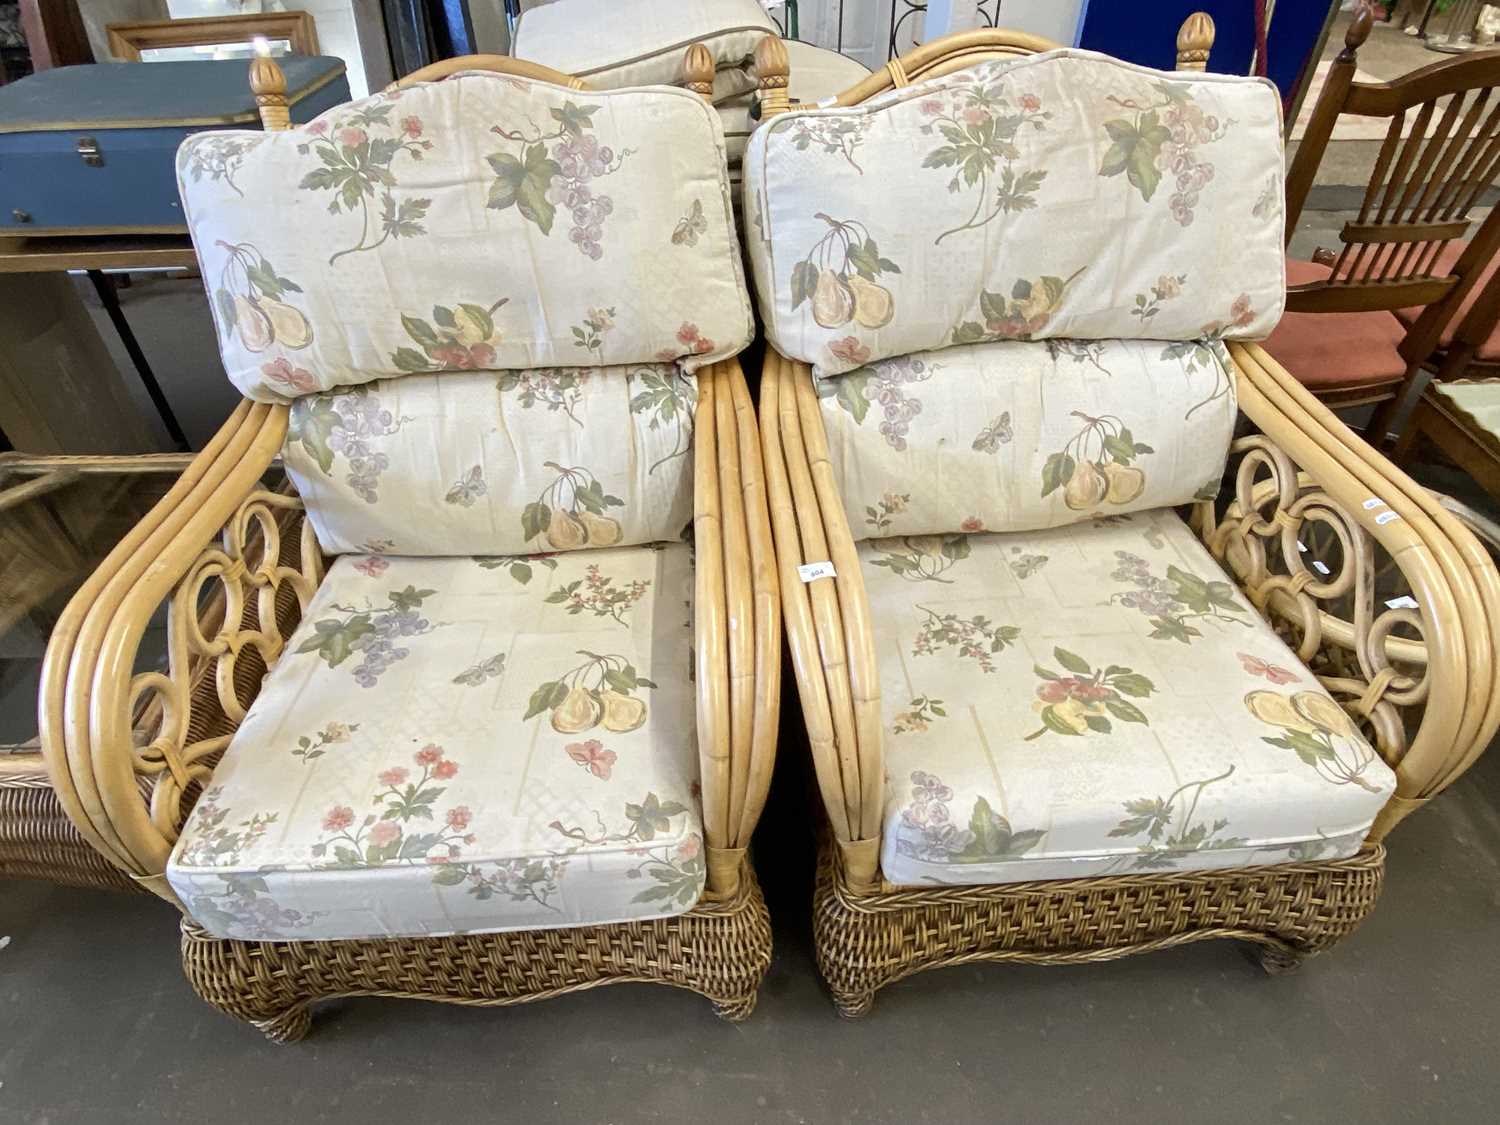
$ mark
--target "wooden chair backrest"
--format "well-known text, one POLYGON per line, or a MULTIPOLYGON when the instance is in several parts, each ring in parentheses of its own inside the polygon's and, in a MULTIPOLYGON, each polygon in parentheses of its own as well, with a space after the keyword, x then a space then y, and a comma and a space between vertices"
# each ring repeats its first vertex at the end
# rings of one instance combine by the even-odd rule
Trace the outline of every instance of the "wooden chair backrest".
POLYGON ((1355 81, 1357 53, 1371 31, 1372 15, 1368 5, 1358 10, 1346 33, 1344 47, 1331 66, 1287 178, 1286 239, 1290 242, 1340 114, 1390 118, 1357 217, 1342 227, 1340 251, 1319 251, 1313 259, 1331 268, 1331 278, 1288 288, 1288 312, 1344 312, 1428 306, 1402 348, 1408 359, 1423 359, 1435 348, 1444 322, 1473 285, 1475 274, 1500 245, 1500 226, 1485 225, 1448 271, 1437 262, 1447 244, 1470 234, 1470 211, 1500 174, 1500 51, 1480 51, 1434 63, 1390 82, 1371 83, 1355 81))
MULTIPOLYGON (((881 93, 999 58, 1024 56, 1058 48, 1060 44, 1040 36, 1001 28, 984 28, 947 35, 917 47, 841 93, 828 106, 850 107, 881 93)), ((755 70, 758 78, 760 119, 794 108, 788 97, 788 57, 782 40, 771 36, 760 43, 755 54, 755 70)), ((1177 70, 1205 70, 1215 34, 1214 22, 1205 12, 1192 13, 1181 26, 1177 38, 1177 70)))

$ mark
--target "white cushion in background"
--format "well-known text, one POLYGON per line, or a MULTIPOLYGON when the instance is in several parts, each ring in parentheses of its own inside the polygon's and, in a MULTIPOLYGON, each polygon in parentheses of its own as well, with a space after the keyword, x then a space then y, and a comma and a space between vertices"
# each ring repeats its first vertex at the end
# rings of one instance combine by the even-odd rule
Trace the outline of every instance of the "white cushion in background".
POLYGON ((887 783, 881 868, 886 878, 899 885, 1002 883, 1172 869, 1190 871, 1353 855, 1396 780, 1318 683, 1237 591, 1184 524, 1168 510, 1038 533, 884 539, 859 547, 873 614, 883 702, 887 783))
POLYGON ((744 159, 746 237, 768 338, 784 355, 813 364, 820 376, 845 372, 871 360, 991 338, 1263 338, 1278 321, 1284 304, 1282 151, 1279 94, 1266 80, 1157 72, 1084 51, 1064 49, 1016 59, 992 61, 880 96, 856 108, 792 111, 755 132, 744 159), (853 126, 859 131, 854 146, 816 143, 823 132, 853 126), (1153 288, 1163 276, 1180 279, 1164 297, 1153 288))
POLYGON ((855 538, 980 530, 1022 531, 1173 505, 1217 492, 1238 411, 1234 385, 1219 349, 1194 343, 1124 340, 1086 341, 1065 340, 968 345, 884 360, 817 383, 832 465, 855 538), (894 509, 890 496, 905 497, 894 509))
POLYGON ((573 368, 406 376, 336 393, 304 396, 293 403, 284 461, 326 551, 442 555, 531 553, 679 539, 693 516, 692 437, 696 382, 669 364, 614 368, 573 368))
POLYGON ((179 183, 231 380, 248 396, 265 402, 417 371, 554 366, 587 360, 601 365, 680 361, 686 370, 738 353, 751 338, 752 320, 731 209, 719 115, 696 94, 665 88, 589 93, 488 73, 464 75, 340 106, 304 127, 256 136, 246 151, 244 133, 204 132, 187 139, 178 153, 179 183), (615 311, 597 350, 581 356, 576 339, 592 309, 615 311), (373 161, 376 172, 354 175, 373 161))
POLYGON ((512 56, 543 64, 585 80, 595 90, 654 84, 677 85, 682 82, 686 48, 699 42, 709 50, 716 67, 715 100, 745 92, 755 85, 749 67, 758 42, 777 31, 759 0, 560 0, 525 12, 516 27, 512 56))
MULTIPOLYGON (((788 40, 784 43, 789 59, 789 96, 793 102, 814 103, 842 93, 869 75, 869 69, 856 60, 832 50, 796 40, 788 40)), ((732 167, 742 158, 750 135, 759 124, 750 114, 757 96, 752 92, 717 104, 724 126, 728 157, 732 167)))
POLYGON ((334 564, 190 816, 168 865, 168 879, 193 918, 217 936, 251 940, 358 939, 590 925, 679 914, 696 903, 704 883, 691 663, 692 569, 687 546, 676 544, 527 559, 342 558, 334 564))

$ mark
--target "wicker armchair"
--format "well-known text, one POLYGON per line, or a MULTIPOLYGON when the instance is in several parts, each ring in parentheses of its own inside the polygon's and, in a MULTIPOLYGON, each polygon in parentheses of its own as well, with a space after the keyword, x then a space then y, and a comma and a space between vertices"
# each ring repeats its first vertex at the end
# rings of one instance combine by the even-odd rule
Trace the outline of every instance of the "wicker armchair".
MULTIPOLYGON (((524 61, 481 57, 447 61, 274 141, 199 181, 193 150, 180 155, 185 202, 213 293, 230 376, 262 401, 246 401, 73 599, 50 641, 40 702, 42 745, 55 793, 78 830, 108 863, 179 908, 185 974, 206 1002, 284 1042, 304 1035, 316 1000, 368 994, 501 1006, 622 981, 661 982, 703 993, 727 1020, 748 1016, 770 959, 769 918, 746 851, 773 768, 779 695, 779 604, 753 407, 729 336, 751 332, 716 128, 695 96, 641 90, 579 98, 582 82, 524 61), (679 253, 677 271, 704 295, 662 329, 651 293, 592 310, 579 335, 545 312, 505 320, 506 304, 404 305, 396 332, 385 286, 414 285, 392 263, 419 271, 442 215, 472 216, 480 230, 446 242, 437 281, 459 292, 510 280, 510 307, 537 301, 556 274, 619 252, 620 218, 565 211, 653 172, 658 159, 690 161, 700 206, 646 234, 679 253), (606 438, 591 469, 548 461, 543 500, 496 510, 512 483, 494 470, 509 449, 575 450, 587 422, 606 438), (240 240, 213 234, 260 193, 337 217, 298 240, 261 223, 240 240), (370 191, 311 175, 280 190, 287 166, 330 167, 386 160, 370 191), (165 671, 132 669, 143 627, 166 604, 171 658, 165 671), (383 380, 330 393, 326 373, 344 361, 356 382, 362 354, 383 380), (613 151, 593 138, 596 122, 649 122, 613 151), (340 278, 339 318, 319 319, 314 278, 340 278), (453 481, 434 477, 450 445, 478 463, 453 481), (520 518, 525 546, 474 547, 520 518), (131 734, 141 701, 157 704, 151 729, 131 734), (665 332, 666 349, 624 357, 654 332, 665 332), (378 537, 367 532, 395 502, 406 504, 378 537), (500 147, 484 168, 451 157, 500 147), (590 368, 538 368, 575 352, 590 368), (482 182, 489 206, 454 196, 482 182), (343 334, 360 309, 370 338, 343 334), (652 136, 668 120, 691 135, 652 136), (413 203, 414 182, 437 198, 413 203)), ((268 131, 288 129, 280 71, 259 59, 251 75, 268 131)), ((688 87, 705 89, 712 75, 706 53, 688 52, 688 87)), ((568 297, 590 298, 588 273, 576 273, 568 297)))
MULTIPOLYGON (((1069 965, 1226 936, 1253 944, 1267 972, 1283 972, 1348 935, 1373 908, 1381 887, 1387 833, 1472 764, 1500 723, 1495 667, 1500 611, 1496 571, 1477 540, 1427 493, 1349 430, 1256 344, 1280 311, 1279 118, 1273 96, 1239 80, 1189 86, 1073 51, 903 89, 912 77, 948 74, 992 55, 1040 49, 1003 33, 973 33, 929 44, 841 100, 892 118, 866 133, 859 163, 895 198, 854 213, 860 176, 833 157, 789 176, 778 138, 824 127, 833 113, 772 118, 746 157, 746 226, 768 338, 759 410, 788 641, 825 815, 814 904, 817 958, 841 1014, 864 1015, 879 988, 920 970, 983 961, 1069 965), (1018 135, 1028 115, 1082 103, 1065 90, 1107 91, 1109 112, 1150 113, 1153 100, 1199 99, 1203 151, 1218 137, 1229 97, 1242 125, 1263 117, 1261 132, 1236 140, 1237 159, 1260 149, 1257 181, 1216 196, 1180 181, 1168 214, 1169 182, 1108 152, 1067 176, 1068 190, 1098 180, 1094 230, 1001 221, 977 267, 958 249, 941 258, 943 285, 923 287, 934 221, 960 228, 977 192, 1036 196, 993 214, 1046 216, 1054 146, 1018 135), (1221 280, 1250 287, 1229 316, 1206 303, 1173 322, 1173 302, 1216 276, 1211 258, 1160 266, 1173 243, 1225 223, 1234 196, 1237 257, 1221 280), (1151 279, 1139 287, 1129 257, 1103 296, 1066 276, 1080 263, 1112 259, 1108 239, 1128 231, 1151 279), (1015 147, 948 188, 966 206, 950 223, 941 183, 1003 114, 1015 147), (1135 422, 1189 387, 1188 409, 1135 422), (1174 495, 1156 476, 1163 452, 1181 477, 1174 495), (1196 457, 1211 446, 1212 477, 1195 490, 1196 457), (981 291, 977 320, 955 313, 971 286, 981 291), (910 203, 934 175, 930 209, 910 203)), ((1100 130, 1099 150, 1158 123, 1069 121, 1070 139, 1100 130)), ((1188 171, 1220 150, 1180 154, 1188 171)), ((983 198, 965 230, 983 229, 983 198)))

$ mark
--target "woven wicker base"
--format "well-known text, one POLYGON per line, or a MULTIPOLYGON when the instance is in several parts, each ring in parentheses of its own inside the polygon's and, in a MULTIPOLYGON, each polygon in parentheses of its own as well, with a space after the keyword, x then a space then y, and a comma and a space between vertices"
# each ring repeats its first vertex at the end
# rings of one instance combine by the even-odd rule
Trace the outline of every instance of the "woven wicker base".
POLYGON ((869 1012, 877 989, 922 970, 981 961, 1065 964, 1106 960, 1211 938, 1235 938, 1255 943, 1263 966, 1272 973, 1291 971, 1304 956, 1326 949, 1352 932, 1374 907, 1383 883, 1385 850, 1379 846, 1347 860, 1202 872, 1115 876, 991 886, 856 892, 848 886, 837 850, 826 836, 821 842, 814 908, 815 941, 819 966, 841 1014, 852 1018, 869 1012))
POLYGON ((103 858, 73 827, 49 785, 42 781, 34 783, 0 783, 0 878, 34 878, 80 888, 139 891, 130 878, 103 858))
POLYGON ((504 1005, 529 1002, 612 983, 658 982, 704 994, 725 1020, 741 1021, 754 1010, 758 987, 771 962, 771 929, 762 893, 748 864, 744 865, 737 897, 723 902, 703 902, 686 914, 664 919, 572 929, 538 930, 438 938, 259 943, 213 938, 191 923, 183 923, 181 948, 186 976, 201 997, 221 1011, 259 1027, 273 1042, 292 1042, 310 1030, 310 1005, 316 1001, 347 996, 390 996, 475 1005, 504 1005))

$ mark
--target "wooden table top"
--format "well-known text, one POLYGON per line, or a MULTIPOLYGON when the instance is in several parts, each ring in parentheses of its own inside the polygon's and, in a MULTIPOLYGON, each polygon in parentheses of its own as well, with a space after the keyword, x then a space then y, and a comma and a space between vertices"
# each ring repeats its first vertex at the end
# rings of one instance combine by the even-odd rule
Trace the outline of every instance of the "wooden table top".
POLYGON ((178 267, 196 267, 197 263, 190 239, 186 234, 169 235, 113 235, 22 238, 0 237, 0 273, 26 273, 89 269, 136 269, 178 267))

